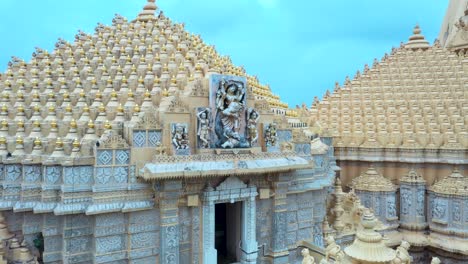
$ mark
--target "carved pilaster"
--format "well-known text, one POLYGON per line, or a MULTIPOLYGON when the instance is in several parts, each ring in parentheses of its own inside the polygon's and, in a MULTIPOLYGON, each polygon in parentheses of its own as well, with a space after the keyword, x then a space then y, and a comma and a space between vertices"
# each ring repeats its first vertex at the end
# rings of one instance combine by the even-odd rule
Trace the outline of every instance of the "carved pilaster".
POLYGON ((243 227, 243 232, 242 237, 243 239, 241 247, 242 251, 242 263, 256 263, 258 255, 258 246, 256 238, 256 216, 255 218, 256 210, 256 202, 255 197, 250 197, 249 199, 243 202, 243 220, 242 218, 244 229, 243 227))
POLYGON ((215 227, 215 207, 213 201, 206 201, 203 206, 203 263, 207 264, 217 260, 217 252, 214 246, 215 244, 215 233, 214 235, 215 227))
POLYGON ((179 224, 178 217, 179 219, 178 201, 182 187, 181 181, 167 181, 162 183, 162 191, 160 195, 160 209, 161 227, 160 231, 161 237, 161 244, 160 263, 175 264, 179 264, 179 224))
POLYGON ((287 221, 287 193, 288 183, 286 177, 280 177, 279 181, 275 183, 275 197, 273 203, 273 221, 272 240, 271 249, 272 253, 275 258, 275 261, 281 259, 282 256, 287 258, 288 252, 286 243, 287 221))

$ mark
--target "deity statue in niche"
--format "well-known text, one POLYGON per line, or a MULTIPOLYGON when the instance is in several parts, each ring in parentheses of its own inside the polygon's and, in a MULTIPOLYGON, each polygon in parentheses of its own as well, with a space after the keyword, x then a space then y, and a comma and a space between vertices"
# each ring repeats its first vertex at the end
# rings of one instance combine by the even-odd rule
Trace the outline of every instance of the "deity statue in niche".
POLYGON ((272 124, 269 124, 265 132, 265 142, 267 147, 274 146, 276 145, 277 139, 276 124, 274 123, 270 123, 272 124))
POLYGON ((216 93, 216 109, 217 109, 215 122, 215 130, 218 140, 216 146, 224 148, 249 147, 242 140, 239 133, 243 114, 245 110, 246 98, 246 88, 243 82, 231 80, 227 81, 223 78, 220 82, 219 87, 216 93))
POLYGON ((246 137, 251 147, 258 140, 258 136, 257 123, 260 117, 258 113, 255 109, 251 108, 249 108, 247 112, 247 124, 246 137))
POLYGON ((187 131, 187 127, 183 124, 175 124, 174 126, 173 124, 172 135, 172 142, 175 148, 178 149, 188 149, 189 147, 189 143, 187 131))
POLYGON ((200 147, 203 148, 209 148, 211 139, 210 136, 211 126, 211 122, 210 118, 211 114, 211 109, 209 108, 205 108, 203 109, 197 113, 198 123, 198 129, 197 134, 199 138, 200 142, 200 147))

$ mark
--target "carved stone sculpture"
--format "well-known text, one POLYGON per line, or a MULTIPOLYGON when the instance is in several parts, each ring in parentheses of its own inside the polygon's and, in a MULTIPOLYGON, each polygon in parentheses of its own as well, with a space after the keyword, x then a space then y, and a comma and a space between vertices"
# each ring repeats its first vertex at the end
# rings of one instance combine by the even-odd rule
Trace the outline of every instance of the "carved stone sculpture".
POLYGON ((209 108, 205 108, 203 109, 197 113, 198 123, 198 128, 197 135, 200 141, 200 147, 203 148, 209 148, 211 139, 210 135, 211 129, 211 122, 210 118, 211 114, 211 109, 209 108))
POLYGON ((255 109, 251 108, 249 108, 247 112, 247 124, 246 137, 251 147, 258 140, 258 136, 257 123, 260 117, 258 113, 255 109))
POLYGON ((224 148, 232 148, 241 147, 241 138, 239 133, 241 124, 241 120, 242 114, 245 108, 246 90, 244 83, 238 81, 221 79, 216 95, 216 105, 217 111, 215 121, 215 131, 218 138, 217 146, 224 148))
POLYGON ((174 126, 173 124, 172 137, 172 142, 175 148, 178 149, 188 149, 189 147, 189 142, 188 138, 187 129, 185 125, 181 124, 175 124, 174 126))
POLYGON ((269 124, 265 132, 265 143, 267 147, 274 146, 276 145, 277 139, 277 135, 276 124, 274 123, 270 123, 272 124, 269 124))
POLYGON ((326 239, 327 246, 325 250, 326 253, 325 258, 326 261, 329 261, 330 257, 334 258, 337 262, 341 261, 343 258, 344 254, 340 246, 336 244, 334 237, 330 236, 329 235, 326 239))
POLYGON ((395 264, 410 264, 412 259, 408 251, 410 247, 410 244, 406 241, 403 240, 396 250, 396 257, 393 261, 392 263, 395 264))
POLYGON ((157 142, 156 145, 156 155, 166 155, 166 146, 162 145, 162 143, 161 142, 157 142))
POLYGON ((301 250, 301 254, 303 257, 302 264, 315 264, 315 259, 310 254, 309 249, 305 248, 301 250))
POLYGON ((441 262, 439 258, 437 257, 433 257, 431 261, 431 264, 441 264, 441 262))

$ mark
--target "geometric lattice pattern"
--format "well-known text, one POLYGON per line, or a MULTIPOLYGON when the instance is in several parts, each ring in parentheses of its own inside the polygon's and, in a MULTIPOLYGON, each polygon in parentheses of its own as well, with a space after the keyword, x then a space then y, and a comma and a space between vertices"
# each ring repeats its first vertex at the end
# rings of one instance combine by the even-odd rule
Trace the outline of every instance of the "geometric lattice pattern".
POLYGON ((146 131, 134 131, 133 136, 133 143, 134 147, 145 147, 146 145, 146 131))
POLYGON ((161 141, 161 131, 148 130, 148 147, 156 147, 158 142, 159 144, 161 141))
POLYGON ((125 150, 117 150, 115 153, 115 163, 118 164, 128 164, 130 159, 130 156, 129 151, 125 150))
POLYGON ((112 151, 108 150, 98 151, 98 159, 97 161, 98 165, 111 165, 112 161, 112 151))

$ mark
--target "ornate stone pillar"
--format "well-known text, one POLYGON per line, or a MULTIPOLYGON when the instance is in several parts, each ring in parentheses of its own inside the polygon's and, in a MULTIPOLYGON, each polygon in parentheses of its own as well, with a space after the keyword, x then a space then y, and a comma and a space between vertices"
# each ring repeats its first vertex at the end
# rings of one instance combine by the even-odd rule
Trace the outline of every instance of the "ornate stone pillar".
POLYGON ((425 210, 426 183, 422 176, 418 174, 415 170, 410 170, 408 174, 403 177, 400 181, 400 226, 405 229, 415 231, 420 230, 424 230, 427 226, 425 210))
POLYGON ((242 226, 244 227, 242 230, 242 242, 241 247, 242 253, 241 257, 242 263, 256 263, 258 255, 258 246, 256 238, 256 216, 255 218, 256 210, 256 203, 255 196, 254 196, 243 202, 242 226))
POLYGON ((288 181, 289 177, 284 176, 280 176, 278 181, 274 183, 275 187, 275 195, 273 203, 273 223, 271 251, 274 258, 273 263, 287 263, 289 253, 287 247, 286 243, 287 223, 287 195, 288 181))
POLYGON ((215 208, 213 200, 209 200, 204 202, 203 207, 203 264, 217 263, 217 251, 215 248, 215 208))
POLYGON ((175 264, 179 264, 179 219, 178 201, 182 187, 181 181, 166 181, 162 183, 162 189, 160 195, 160 210, 161 228, 160 227, 161 242, 160 263, 175 264))

